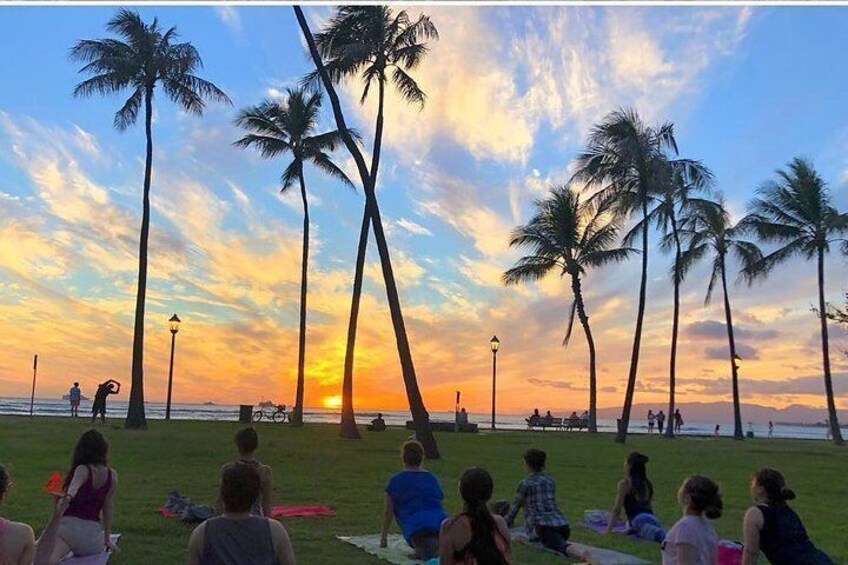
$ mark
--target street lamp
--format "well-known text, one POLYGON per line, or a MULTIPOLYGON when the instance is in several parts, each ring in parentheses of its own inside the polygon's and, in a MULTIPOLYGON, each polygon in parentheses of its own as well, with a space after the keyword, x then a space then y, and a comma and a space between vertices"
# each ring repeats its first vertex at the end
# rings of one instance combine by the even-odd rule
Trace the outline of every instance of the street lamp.
POLYGON ((172 335, 171 345, 170 362, 167 398, 165 419, 170 420, 171 401, 172 393, 173 368, 174 362, 175 336, 179 330, 179 326, 181 321, 176 312, 169 320, 169 328, 172 335))
POLYGON ((490 343, 493 356, 492 381, 492 406, 491 425, 491 429, 495 430, 496 400, 496 358, 499 347, 499 341, 497 336, 493 336, 490 343))

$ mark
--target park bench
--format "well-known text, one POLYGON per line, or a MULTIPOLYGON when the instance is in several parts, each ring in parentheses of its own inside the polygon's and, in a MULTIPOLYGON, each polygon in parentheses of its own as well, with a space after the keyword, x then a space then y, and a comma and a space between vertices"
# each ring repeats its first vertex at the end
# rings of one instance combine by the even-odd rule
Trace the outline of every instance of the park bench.
MULTIPOLYGON (((441 421, 430 421, 430 427, 432 431, 449 432, 453 432, 457 430, 457 425, 459 433, 478 433, 478 425, 475 423, 464 423, 456 424, 455 422, 441 421)), ((415 429, 414 421, 410 420, 406 422, 406 429, 414 431, 415 429)))
POLYGON ((527 423, 528 429, 540 428, 544 431, 548 428, 559 429, 563 429, 563 418, 557 418, 555 417, 551 418, 542 417, 534 419, 528 418, 524 419, 527 423))
POLYGON ((588 428, 588 419, 580 418, 568 418, 565 422, 565 428, 567 431, 571 431, 575 429, 581 432, 583 428, 588 428))

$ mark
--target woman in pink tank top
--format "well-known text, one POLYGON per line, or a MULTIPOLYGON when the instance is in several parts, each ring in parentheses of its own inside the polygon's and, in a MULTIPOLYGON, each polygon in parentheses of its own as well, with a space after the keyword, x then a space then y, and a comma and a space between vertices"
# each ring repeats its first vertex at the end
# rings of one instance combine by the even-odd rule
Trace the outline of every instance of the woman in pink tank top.
POLYGON ((59 524, 58 539, 52 556, 57 561, 69 551, 76 556, 85 556, 95 554, 107 549, 115 549, 110 540, 112 523, 113 507, 112 503, 117 486, 117 472, 108 466, 108 443, 101 433, 93 429, 84 433, 76 444, 73 454, 71 467, 65 479, 64 488, 70 499, 69 505, 59 524))

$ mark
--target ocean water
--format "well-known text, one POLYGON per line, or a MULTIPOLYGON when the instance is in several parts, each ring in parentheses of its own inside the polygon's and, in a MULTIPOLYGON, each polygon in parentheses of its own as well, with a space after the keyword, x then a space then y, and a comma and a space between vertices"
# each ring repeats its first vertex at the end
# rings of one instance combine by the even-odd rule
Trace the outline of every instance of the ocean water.
MULTIPOLYGON (((171 417, 176 420, 229 421, 238 421, 238 405, 172 404, 171 417)), ((826 440, 826 429, 822 426, 810 426, 775 424, 773 437, 818 440, 826 440)), ((36 398, 34 404, 34 414, 40 416, 65 417, 69 415, 69 405, 68 400, 36 398)), ((14 398, 0 398, 0 415, 30 415, 30 399, 14 398)), ((303 419, 310 423, 338 423, 340 414, 339 410, 306 408, 303 419)), ((503 414, 497 416, 497 429, 526 430, 525 415, 503 414)), ((682 435, 701 436, 712 436, 716 423, 687 422, 682 429, 682 435)), ((381 411, 388 426, 403 426, 412 417, 407 411, 381 411)), ((121 420, 126 416, 127 401, 111 400, 107 404, 107 418, 121 420)), ((165 403, 147 402, 144 407, 147 419, 165 419, 165 403)), ((491 422, 490 414, 469 413, 469 421, 478 424, 482 432, 488 430, 491 422)), ((756 437, 767 437, 767 423, 753 423, 751 427, 744 425, 744 431, 752 430, 756 437)), ((633 420, 629 427, 628 433, 644 434, 648 432, 647 426, 643 420, 633 420)), ((376 417, 377 411, 361 411, 356 414, 357 423, 365 425, 376 417)), ((454 421, 454 412, 429 412, 432 421, 454 421)), ((616 432, 615 420, 598 420, 599 432, 616 432)), ((91 400, 83 400, 79 409, 80 417, 90 416, 91 400)), ((732 422, 720 422, 721 436, 731 436, 733 431, 732 422)), ((556 433, 553 429, 544 433, 556 433)))

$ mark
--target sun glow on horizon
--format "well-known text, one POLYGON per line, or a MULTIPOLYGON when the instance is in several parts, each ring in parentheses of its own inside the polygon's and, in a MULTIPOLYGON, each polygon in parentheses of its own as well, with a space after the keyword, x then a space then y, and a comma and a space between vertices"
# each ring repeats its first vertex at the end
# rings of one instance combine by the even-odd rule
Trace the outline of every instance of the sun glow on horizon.
POLYGON ((330 396, 326 397, 322 400, 322 403, 325 408, 331 409, 336 408, 340 408, 342 404, 342 397, 339 395, 330 396))

